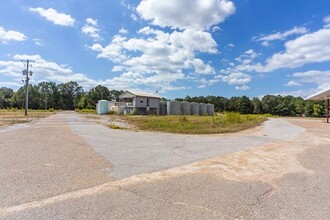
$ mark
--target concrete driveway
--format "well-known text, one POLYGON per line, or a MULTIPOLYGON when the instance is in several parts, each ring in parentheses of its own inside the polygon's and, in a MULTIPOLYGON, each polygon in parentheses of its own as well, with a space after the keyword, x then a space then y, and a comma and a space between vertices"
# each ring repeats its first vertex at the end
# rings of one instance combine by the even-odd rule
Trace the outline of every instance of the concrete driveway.
POLYGON ((80 115, 75 114, 67 115, 67 119, 74 134, 84 138, 87 143, 99 154, 113 164, 112 168, 106 172, 117 178, 123 178, 138 174, 163 170, 169 168, 183 165, 200 160, 216 156, 243 150, 279 140, 285 140, 296 137, 305 130, 282 119, 271 119, 265 122, 263 127, 257 132, 241 133, 234 136, 224 135, 182 135, 161 133, 111 129, 96 123, 80 115))
POLYGON ((19 128, 0 131, 0 219, 327 219, 330 215, 329 206, 330 186, 329 161, 328 156, 330 152, 330 129, 328 125, 314 120, 294 120, 273 119, 265 123, 261 128, 233 135, 179 135, 119 130, 113 130, 96 123, 72 112, 63 112, 19 128))

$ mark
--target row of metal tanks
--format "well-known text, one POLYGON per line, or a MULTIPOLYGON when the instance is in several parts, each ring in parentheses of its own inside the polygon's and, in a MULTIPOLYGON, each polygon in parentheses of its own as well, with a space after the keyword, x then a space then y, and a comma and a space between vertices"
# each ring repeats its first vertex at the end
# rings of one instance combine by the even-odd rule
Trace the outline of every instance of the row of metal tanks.
POLYGON ((214 104, 197 103, 193 102, 189 102, 169 101, 161 101, 159 105, 159 114, 162 115, 198 115, 202 116, 209 115, 214 115, 214 104))

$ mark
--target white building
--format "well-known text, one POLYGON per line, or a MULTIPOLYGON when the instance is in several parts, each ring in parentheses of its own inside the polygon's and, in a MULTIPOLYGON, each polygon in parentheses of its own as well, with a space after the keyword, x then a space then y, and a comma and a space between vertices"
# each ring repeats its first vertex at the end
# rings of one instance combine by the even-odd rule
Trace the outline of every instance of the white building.
POLYGON ((125 114, 129 114, 134 112, 134 113, 139 115, 154 114, 159 114, 159 107, 160 97, 157 95, 150 93, 142 92, 130 91, 126 91, 120 95, 119 98, 124 101, 128 101, 132 103, 125 105, 121 111, 121 112, 125 114))

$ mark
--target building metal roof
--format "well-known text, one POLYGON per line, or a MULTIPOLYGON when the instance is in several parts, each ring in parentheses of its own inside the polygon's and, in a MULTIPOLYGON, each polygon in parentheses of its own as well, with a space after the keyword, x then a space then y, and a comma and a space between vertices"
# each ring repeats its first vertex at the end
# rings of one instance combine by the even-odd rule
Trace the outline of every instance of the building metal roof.
POLYGON ((143 97, 156 98, 160 99, 161 97, 157 95, 150 93, 138 91, 126 90, 128 91, 126 91, 119 96, 119 98, 126 98, 143 97))
POLYGON ((330 98, 330 88, 329 88, 322 90, 312 95, 305 98, 305 100, 325 100, 330 98))

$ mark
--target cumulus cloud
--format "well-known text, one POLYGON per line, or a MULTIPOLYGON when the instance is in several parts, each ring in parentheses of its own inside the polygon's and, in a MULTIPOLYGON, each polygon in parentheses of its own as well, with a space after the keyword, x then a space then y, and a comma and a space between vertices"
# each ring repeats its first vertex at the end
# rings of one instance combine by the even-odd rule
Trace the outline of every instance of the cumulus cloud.
POLYGON ((136 9, 122 1, 122 5, 129 10, 134 15, 137 13, 140 17, 154 26, 148 26, 141 28, 134 37, 130 38, 126 36, 127 30, 123 28, 120 29, 118 34, 114 36, 108 45, 102 45, 98 43, 93 44, 89 48, 97 53, 97 58, 105 58, 111 60, 115 65, 112 69, 113 72, 121 72, 121 75, 108 80, 109 82, 132 87, 138 85, 152 85, 158 88, 162 91, 186 88, 178 85, 181 80, 190 80, 201 84, 200 86, 213 84, 222 80, 214 78, 215 72, 211 62, 201 59, 200 54, 219 54, 218 47, 210 32, 220 30, 219 23, 223 22, 225 18, 234 13, 235 7, 231 1, 227 0, 207 0, 203 1, 195 0, 186 0, 180 1, 170 0, 166 1, 142 0, 136 9), (169 29, 158 29, 161 28, 169 27, 169 29))
POLYGON ((150 21, 153 25, 157 25, 161 27, 169 27, 173 29, 178 29, 183 30, 189 28, 197 29, 202 30, 211 28, 212 26, 220 23, 224 21, 226 17, 227 17, 235 12, 235 7, 232 1, 226 0, 180 0, 182 1, 172 0, 161 1, 155 0, 142 0, 136 9, 141 18, 145 20, 150 21))
POLYGON ((269 72, 277 69, 284 68, 293 68, 300 67, 306 64, 311 63, 319 63, 327 61, 330 61, 330 29, 321 29, 315 32, 306 34, 297 38, 293 40, 287 41, 284 46, 286 51, 275 54, 266 60, 266 64, 261 67, 256 67, 256 71, 261 72, 269 72))
POLYGON ((252 78, 250 75, 240 72, 233 72, 226 75, 219 75, 215 78, 219 78, 220 79, 224 82, 228 83, 230 85, 244 85, 250 82, 252 78))
POLYGON ((304 27, 294 27, 293 29, 283 32, 279 32, 267 35, 265 35, 258 37, 254 37, 253 40, 257 41, 261 41, 263 46, 269 46, 271 41, 280 40, 284 40, 288 37, 292 35, 301 35, 306 33, 309 31, 304 27))
POLYGON ((28 9, 32 12, 38 13, 41 16, 45 18, 49 21, 50 21, 56 25, 66 26, 73 27, 74 23, 75 23, 75 19, 72 18, 71 15, 66 14, 57 12, 56 10, 52 8, 46 9, 39 7, 37 8, 30 8, 28 9))
POLYGON ((11 41, 25 41, 27 38, 24 34, 19 32, 10 30, 6 31, 1 25, 0 28, 0 41, 5 44, 11 41))
POLYGON ((296 79, 295 81, 300 84, 303 83, 310 83, 318 85, 316 86, 321 86, 327 83, 329 83, 328 82, 330 78, 330 70, 326 71, 312 70, 304 72, 297 72, 292 74, 292 77, 296 79))
POLYGON ((145 85, 146 81, 157 87, 159 87, 164 90, 166 89, 183 88, 172 85, 178 81, 185 79, 185 71, 199 75, 209 75, 215 73, 213 67, 196 56, 199 53, 217 54, 217 44, 210 33, 200 30, 195 30, 187 29, 183 31, 174 31, 170 33, 148 27, 144 27, 138 31, 138 37, 128 38, 121 35, 115 35, 110 44, 103 46, 100 44, 93 44, 90 49, 98 52, 97 58, 105 58, 110 60, 116 64, 112 71, 121 71, 124 73, 120 76, 113 79, 120 83, 127 85, 145 85), (131 78, 127 79, 128 73, 131 78))
MULTIPOLYGON (((85 88, 89 88, 94 87, 100 84, 104 84, 106 82, 90 79, 82 73, 75 73, 71 68, 64 64, 58 64, 55 62, 46 60, 39 55, 15 54, 12 61, 0 61, 0 76, 5 75, 12 78, 13 85, 18 87, 22 86, 21 79, 23 78, 22 73, 24 66, 21 61, 27 59, 35 61, 32 65, 31 69, 34 73, 30 81, 32 84, 36 84, 42 81, 51 81, 59 83, 64 83, 70 81, 75 81, 85 88)), ((2 86, 5 83, 1 83, 2 86)))
POLYGON ((292 40, 285 42, 284 47, 284 51, 276 53, 266 59, 264 63, 256 62, 253 60, 259 55, 255 52, 245 52, 245 54, 250 56, 250 58, 244 58, 244 56, 240 56, 234 60, 240 63, 238 63, 228 69, 228 70, 232 69, 240 71, 251 72, 253 71, 262 73, 263 72, 271 72, 279 69, 286 68, 296 68, 301 67, 307 64, 315 63, 330 62, 330 29, 323 28, 313 32, 307 33, 292 40))
POLYGON ((95 40, 96 40, 100 39, 99 30, 96 18, 95 20, 91 18, 87 18, 86 20, 86 24, 82 27, 81 31, 85 34, 89 36, 95 40))

